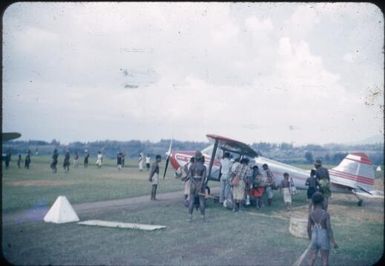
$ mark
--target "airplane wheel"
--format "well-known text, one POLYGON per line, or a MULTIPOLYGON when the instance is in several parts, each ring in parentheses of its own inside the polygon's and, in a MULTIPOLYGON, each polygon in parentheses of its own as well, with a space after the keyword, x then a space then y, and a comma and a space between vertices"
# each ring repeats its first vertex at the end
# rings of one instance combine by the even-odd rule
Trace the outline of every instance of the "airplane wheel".
POLYGON ((363 201, 364 200, 360 199, 357 204, 358 206, 362 206, 363 202, 363 201))

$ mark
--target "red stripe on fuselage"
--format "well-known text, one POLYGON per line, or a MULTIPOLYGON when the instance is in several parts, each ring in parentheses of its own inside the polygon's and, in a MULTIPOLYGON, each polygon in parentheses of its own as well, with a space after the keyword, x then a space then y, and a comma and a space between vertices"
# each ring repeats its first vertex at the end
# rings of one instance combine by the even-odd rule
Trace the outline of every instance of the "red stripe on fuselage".
POLYGON ((355 181, 357 181, 361 183, 370 185, 374 185, 374 179, 361 176, 355 175, 350 174, 345 172, 340 171, 331 169, 330 172, 330 174, 338 177, 349 179, 355 181))

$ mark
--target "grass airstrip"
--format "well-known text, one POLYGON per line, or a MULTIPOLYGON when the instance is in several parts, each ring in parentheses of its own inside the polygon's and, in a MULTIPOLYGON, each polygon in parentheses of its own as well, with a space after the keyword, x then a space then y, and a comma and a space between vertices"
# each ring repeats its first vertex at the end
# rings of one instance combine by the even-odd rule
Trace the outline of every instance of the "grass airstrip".
MULTIPOLYGON (((87 169, 80 165, 65 173, 59 163, 58 172, 54 175, 49 167, 49 158, 34 156, 30 169, 18 169, 13 161, 9 169, 2 169, 2 255, 8 262, 18 265, 224 265, 292 265, 308 245, 308 240, 292 236, 288 230, 290 216, 306 218, 305 191, 300 191, 293 199, 293 210, 289 212, 285 211, 281 195, 276 191, 273 207, 257 210, 250 207, 239 213, 235 214, 209 199, 207 201, 207 223, 202 223, 198 213, 194 211, 194 219, 192 223, 187 222, 187 210, 183 205, 183 193, 181 192, 173 199, 162 199, 162 193, 181 191, 184 183, 174 178, 170 169, 165 180, 161 180, 159 187, 159 201, 153 202, 149 200, 150 185, 147 180, 147 171, 139 172, 135 161, 126 161, 126 167, 118 171, 113 160, 106 160, 100 170, 91 162, 87 169), (35 219, 24 219, 23 213, 28 210, 49 208, 59 195, 65 195, 73 206, 101 201, 131 198, 134 203, 116 208, 102 207, 96 210, 77 213, 81 221, 94 219, 121 222, 166 225, 166 229, 150 232, 124 229, 82 226, 76 223, 60 224, 44 223, 42 217, 35 219), (6 218, 12 217, 20 217, 16 220, 6 218)), ((358 207, 354 196, 334 193, 329 205, 335 237, 340 248, 331 252, 330 265, 373 265, 382 257, 384 249, 384 201, 377 199, 365 200, 363 207, 358 207)), ((383 172, 376 180, 377 189, 383 189, 383 172)), ((210 186, 218 186, 215 182, 210 186)), ((160 165, 164 167, 164 160, 160 165)))

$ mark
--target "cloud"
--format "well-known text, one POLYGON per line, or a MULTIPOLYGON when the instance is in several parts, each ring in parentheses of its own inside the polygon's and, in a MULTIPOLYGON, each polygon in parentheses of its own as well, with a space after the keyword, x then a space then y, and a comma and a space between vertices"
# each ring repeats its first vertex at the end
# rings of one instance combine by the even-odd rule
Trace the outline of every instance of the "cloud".
MULTIPOLYGON (((4 127, 10 129, 19 127, 30 136, 36 138, 121 139, 139 138, 155 140, 172 136, 180 139, 205 140, 205 134, 212 132, 249 141, 302 141, 319 143, 331 140, 344 140, 347 128, 355 138, 377 130, 380 120, 373 118, 374 106, 365 105, 365 88, 356 84, 383 88, 382 70, 372 66, 378 61, 361 58, 376 58, 370 51, 382 49, 378 42, 370 49, 360 50, 359 57, 354 57, 355 45, 365 43, 364 32, 358 25, 372 16, 378 15, 373 7, 347 5, 347 12, 343 5, 295 4, 283 5, 229 3, 16 3, 6 10, 4 17, 4 127), (335 42, 327 48, 318 48, 317 43, 326 43, 336 28, 334 22, 341 26, 348 41, 335 42), (330 18, 339 14, 353 19, 357 7, 362 9, 358 21, 330 18), (22 117, 26 112, 45 127, 31 129, 35 123, 22 117), (344 69, 357 74, 347 76, 344 69), (73 125, 84 124, 83 131, 73 125), (348 87, 350 78, 354 86, 348 87)), ((373 26, 370 31, 377 32, 373 26)))

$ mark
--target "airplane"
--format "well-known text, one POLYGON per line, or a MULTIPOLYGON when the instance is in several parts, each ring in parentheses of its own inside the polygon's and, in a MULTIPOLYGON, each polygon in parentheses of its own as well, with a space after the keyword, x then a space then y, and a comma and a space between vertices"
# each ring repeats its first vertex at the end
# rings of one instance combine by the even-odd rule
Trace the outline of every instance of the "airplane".
MULTIPOLYGON (((206 134, 207 138, 214 143, 201 151, 205 159, 205 164, 208 170, 206 186, 207 192, 210 193, 210 189, 207 184, 208 181, 220 181, 220 160, 224 152, 229 152, 233 155, 248 157, 253 165, 257 165, 261 170, 263 164, 268 164, 269 168, 273 173, 276 183, 279 184, 283 178, 283 173, 287 172, 293 180, 297 189, 308 189, 305 185, 306 180, 310 175, 310 171, 279 162, 262 156, 256 151, 248 145, 242 142, 222 136, 211 134, 206 134)), ((358 206, 362 206, 363 201, 359 196, 371 198, 384 198, 383 191, 373 190, 375 174, 372 163, 366 154, 362 153, 350 153, 341 161, 339 165, 329 170, 331 189, 334 192, 351 193, 357 197, 358 201, 358 206)), ((195 151, 173 151, 171 145, 171 141, 168 152, 166 152, 166 164, 163 178, 165 177, 169 161, 176 172, 180 172, 184 165, 189 162, 190 158, 194 156, 195 151)))

